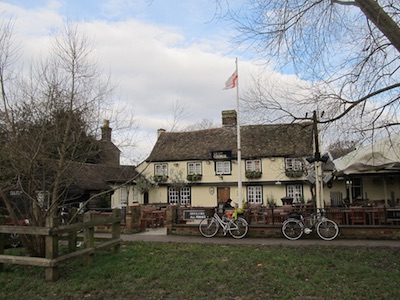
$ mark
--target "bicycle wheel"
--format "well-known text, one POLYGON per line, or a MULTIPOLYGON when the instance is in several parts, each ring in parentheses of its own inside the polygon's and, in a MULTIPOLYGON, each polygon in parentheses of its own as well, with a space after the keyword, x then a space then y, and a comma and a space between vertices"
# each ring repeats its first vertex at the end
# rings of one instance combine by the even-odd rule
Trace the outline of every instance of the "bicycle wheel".
POLYGON ((241 239, 242 238, 247 234, 248 230, 248 224, 246 220, 240 217, 236 220, 232 220, 230 224, 229 225, 229 232, 232 237, 237 239, 241 239))
POLYGON ((333 221, 329 219, 325 218, 323 218, 317 225, 316 229, 317 233, 321 239, 329 241, 330 240, 332 240, 336 238, 339 232, 339 228, 337 224, 333 221))
POLYGON ((288 219, 282 224, 282 228, 281 229, 283 234, 287 239, 292 240, 296 240, 300 238, 303 234, 304 227, 303 223, 299 220, 295 219, 288 219))
POLYGON ((212 217, 209 217, 202 220, 199 225, 199 230, 201 234, 205 237, 210 238, 216 235, 218 231, 219 227, 219 225, 217 221, 212 217))
POLYGON ((9 235, 10 242, 10 246, 14 248, 16 248, 20 246, 21 245, 20 238, 19 234, 15 233, 9 235))

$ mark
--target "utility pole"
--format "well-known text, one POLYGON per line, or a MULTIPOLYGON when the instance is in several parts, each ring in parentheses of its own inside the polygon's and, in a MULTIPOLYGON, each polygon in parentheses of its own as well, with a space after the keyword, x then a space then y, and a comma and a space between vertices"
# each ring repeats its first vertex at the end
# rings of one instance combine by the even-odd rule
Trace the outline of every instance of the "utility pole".
POLYGON ((315 109, 313 112, 313 127, 314 149, 314 154, 313 161, 315 162, 314 166, 315 170, 315 185, 316 203, 317 211, 324 208, 323 195, 322 169, 322 162, 326 162, 326 160, 323 156, 322 158, 319 147, 320 142, 319 139, 319 131, 317 111, 315 109))

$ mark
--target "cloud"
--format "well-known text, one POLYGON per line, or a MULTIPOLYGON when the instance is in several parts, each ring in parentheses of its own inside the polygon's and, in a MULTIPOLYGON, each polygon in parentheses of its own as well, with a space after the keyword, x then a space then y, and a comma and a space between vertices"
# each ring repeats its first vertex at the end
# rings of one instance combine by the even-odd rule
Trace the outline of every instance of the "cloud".
MULTIPOLYGON (((193 124, 207 118, 217 125, 221 123, 221 110, 236 109, 236 94, 234 90, 223 90, 225 82, 235 69, 235 58, 228 41, 219 35, 219 30, 210 31, 215 24, 199 21, 204 18, 204 12, 196 14, 187 27, 198 28, 204 25, 204 30, 210 34, 203 36, 198 32, 189 35, 186 27, 178 27, 179 22, 173 25, 163 25, 161 21, 152 21, 149 15, 139 10, 134 13, 138 6, 126 6, 127 2, 114 0, 92 6, 94 11, 101 11, 101 15, 91 16, 81 21, 85 32, 94 42, 94 53, 97 57, 100 67, 106 73, 110 72, 113 80, 118 84, 117 93, 119 104, 130 109, 123 110, 126 115, 131 109, 139 127, 137 151, 141 152, 140 157, 146 156, 155 142, 157 129, 168 126, 167 118, 172 118, 171 105, 177 101, 187 108, 187 124, 193 124), (123 14, 123 9, 131 11, 123 14), (101 17, 107 13, 107 18, 101 17), (137 14, 137 19, 131 16, 137 14)), ((68 18, 60 13, 61 9, 66 10, 61 4, 65 5, 70 2, 51 1, 45 6, 26 9, 5 3, 0 3, 0 11, 6 11, 14 16, 17 35, 24 47, 23 58, 27 60, 48 53, 51 29, 62 24, 68 18)), ((239 76, 240 88, 244 90, 251 80, 252 75, 260 73, 261 68, 239 56, 239 76)), ((154 1, 152 6, 148 10, 158 16, 154 1)), ((188 7, 193 11, 197 7, 188 7)), ((165 5, 164 1, 156 3, 165 5)), ((174 18, 172 15, 163 18, 174 18)), ((93 4, 98 2, 88 1, 93 4)))

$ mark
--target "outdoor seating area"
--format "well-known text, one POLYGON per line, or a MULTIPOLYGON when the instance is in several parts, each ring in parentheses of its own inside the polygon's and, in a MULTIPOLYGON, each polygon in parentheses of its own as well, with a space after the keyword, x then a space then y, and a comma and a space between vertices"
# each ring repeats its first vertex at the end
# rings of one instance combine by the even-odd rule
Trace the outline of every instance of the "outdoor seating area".
POLYGON ((149 228, 163 227, 165 223, 166 213, 166 208, 162 207, 152 206, 143 205, 142 207, 141 205, 140 220, 140 226, 142 229, 149 228))
MULTIPOLYGON (((400 208, 380 206, 365 207, 359 206, 352 206, 348 207, 325 207, 326 216, 334 221, 339 225, 400 225, 400 208)), ((313 211, 312 205, 306 204, 295 204, 291 205, 285 205, 273 208, 264 208, 260 205, 254 205, 249 207, 246 215, 250 224, 255 225, 263 225, 278 224, 284 222, 292 213, 300 212, 305 216, 310 215, 313 211)))
POLYGON ((327 217, 342 225, 400 225, 400 208, 388 208, 384 206, 370 207, 351 206, 347 208, 326 208, 327 217))
POLYGON ((265 208, 260 205, 251 205, 248 210, 248 221, 252 224, 266 224, 264 225, 272 224, 272 225, 281 223, 288 218, 290 214, 298 212, 302 212, 303 214, 307 215, 312 213, 312 205, 308 204, 294 204, 292 205, 289 204, 278 207, 270 208, 265 208))

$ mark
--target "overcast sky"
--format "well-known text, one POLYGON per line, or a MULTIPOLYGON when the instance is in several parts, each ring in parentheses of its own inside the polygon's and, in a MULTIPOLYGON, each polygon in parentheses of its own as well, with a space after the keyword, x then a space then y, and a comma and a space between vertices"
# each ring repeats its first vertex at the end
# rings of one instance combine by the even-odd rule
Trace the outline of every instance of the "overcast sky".
MULTIPOLYGON (((84 23, 85 32, 94 41, 96 54, 101 68, 110 73, 113 82, 117 84, 116 98, 131 110, 139 127, 136 152, 133 159, 135 163, 138 153, 143 160, 148 154, 156 140, 156 132, 158 128, 169 129, 172 114, 171 107, 175 102, 184 107, 187 118, 183 121, 189 125, 208 118, 218 127, 221 123, 221 110, 236 109, 236 94, 234 90, 223 90, 225 82, 235 69, 235 58, 238 57, 239 65, 240 91, 245 90, 252 75, 259 73, 260 69, 256 64, 246 59, 249 55, 229 43, 233 33, 226 23, 214 18, 215 10, 215 0, 27 0, 5 0, 0 2, 0 11, 12 16, 15 20, 15 37, 21 42, 23 53, 22 58, 28 60, 48 50, 48 41, 53 28, 62 25, 66 20, 84 23)), ((123 150, 123 162, 130 162, 131 152, 123 150)), ((229 1, 231 6, 242 5, 242 0, 229 1)))

